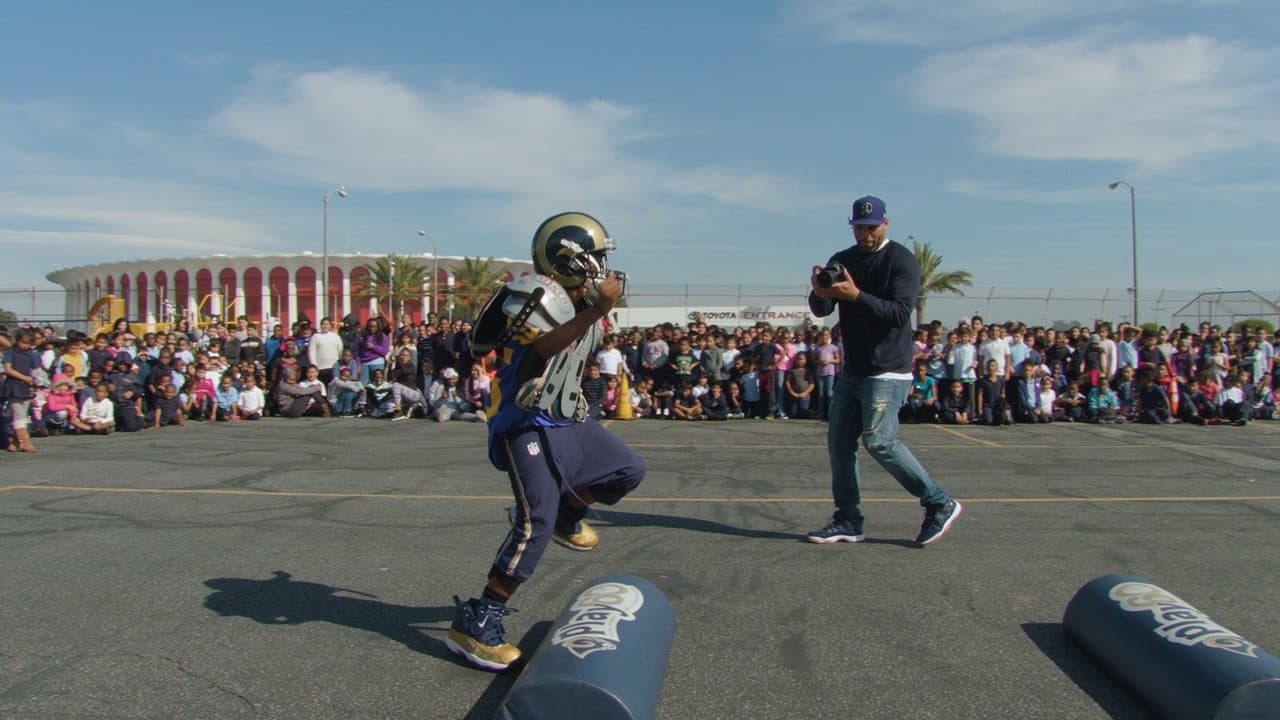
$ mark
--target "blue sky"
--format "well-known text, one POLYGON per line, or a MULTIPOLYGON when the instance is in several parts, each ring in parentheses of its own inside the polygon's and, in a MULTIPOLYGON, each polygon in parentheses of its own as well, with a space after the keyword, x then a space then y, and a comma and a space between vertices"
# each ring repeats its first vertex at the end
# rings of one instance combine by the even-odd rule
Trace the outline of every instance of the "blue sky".
POLYGON ((637 284, 804 284, 808 266, 851 242, 845 222, 851 199, 870 192, 887 199, 893 237, 931 241, 948 266, 973 271, 975 284, 1020 287, 1125 288, 1130 276, 1128 196, 1106 185, 1121 178, 1136 186, 1143 288, 1280 288, 1267 266, 1275 255, 1280 176, 1279 11, 1273 3, 1222 0, 1038 3, 1015 0, 804 0, 717 2, 385 3, 371 9, 356 3, 7 3, 0 11, 0 41, 9 60, 0 92, 0 287, 46 285, 43 275, 58 266, 131 258, 321 249, 321 197, 341 183, 351 195, 330 205, 330 250, 429 251, 415 232, 424 228, 445 254, 524 256, 537 222, 560 209, 587 210, 602 220, 621 245, 614 264, 631 272, 637 284))

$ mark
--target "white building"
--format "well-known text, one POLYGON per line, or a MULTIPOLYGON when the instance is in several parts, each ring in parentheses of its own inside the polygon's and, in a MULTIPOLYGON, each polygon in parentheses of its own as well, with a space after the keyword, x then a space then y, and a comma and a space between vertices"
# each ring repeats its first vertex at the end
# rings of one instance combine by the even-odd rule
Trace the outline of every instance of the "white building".
MULTIPOLYGON (((261 324, 290 323, 304 315, 314 321, 326 316, 339 318, 354 312, 362 321, 380 312, 376 300, 354 298, 369 276, 369 266, 384 256, 355 253, 330 253, 327 289, 322 279, 321 255, 309 253, 232 256, 216 254, 201 257, 134 260, 57 269, 45 276, 65 289, 65 317, 86 319, 89 308, 108 293, 125 300, 129 320, 149 323, 169 321, 185 313, 190 317, 244 315, 261 324)), ((433 299, 429 282, 418 295, 404 299, 404 313, 416 322, 433 310, 448 316, 448 298, 442 294, 455 283, 454 268, 464 263, 461 256, 433 256, 428 253, 407 255, 424 267, 434 268, 439 291, 433 299)), ((511 277, 532 272, 531 261, 494 257, 493 266, 511 277)))

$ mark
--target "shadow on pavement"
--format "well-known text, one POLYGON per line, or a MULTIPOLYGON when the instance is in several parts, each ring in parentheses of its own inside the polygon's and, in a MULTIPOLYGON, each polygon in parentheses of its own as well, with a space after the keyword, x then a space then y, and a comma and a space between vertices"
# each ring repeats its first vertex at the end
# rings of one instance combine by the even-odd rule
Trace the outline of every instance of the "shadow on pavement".
POLYGON ((454 606, 422 607, 405 606, 379 601, 375 596, 353 590, 294 580, 289 572, 275 571, 273 578, 263 580, 248 578, 218 578, 206 580, 203 584, 213 590, 205 599, 204 606, 220 615, 245 617, 260 623, 281 625, 311 622, 327 622, 377 633, 400 643, 412 650, 460 664, 462 660, 449 651, 443 642, 424 633, 422 625, 448 623, 454 616, 454 606))
POLYGON ((521 661, 504 672, 497 673, 484 692, 464 718, 464 720, 488 720, 494 716, 498 707, 522 672, 525 664, 532 658, 534 652, 549 632, 553 623, 549 619, 535 623, 517 644, 522 653, 521 661))
POLYGON ((636 527, 663 527, 751 538, 794 540, 804 539, 802 534, 788 533, 740 528, 709 520, 679 516, 592 509, 591 515, 615 526, 636 527))
POLYGON ((1066 636, 1061 623, 1022 623, 1021 628, 1043 653, 1058 666, 1060 670, 1095 701, 1099 707, 1113 718, 1128 720, 1155 718, 1142 704, 1108 676, 1092 662, 1084 651, 1072 643, 1066 636))

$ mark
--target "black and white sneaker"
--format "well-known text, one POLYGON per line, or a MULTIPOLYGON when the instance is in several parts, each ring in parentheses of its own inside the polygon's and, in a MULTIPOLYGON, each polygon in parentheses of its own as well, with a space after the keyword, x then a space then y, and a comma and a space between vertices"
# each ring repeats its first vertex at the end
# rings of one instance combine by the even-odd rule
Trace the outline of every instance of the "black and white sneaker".
POLYGON ((916 539, 917 544, 923 547, 939 539, 947 532, 962 510, 962 505, 953 499, 949 499, 946 503, 925 507, 924 520, 920 532, 916 539))
POLYGON ((861 524, 849 520, 833 519, 823 528, 815 531, 809 532, 806 537, 809 542, 821 544, 827 544, 839 542, 848 542, 855 543, 863 541, 865 537, 861 524))

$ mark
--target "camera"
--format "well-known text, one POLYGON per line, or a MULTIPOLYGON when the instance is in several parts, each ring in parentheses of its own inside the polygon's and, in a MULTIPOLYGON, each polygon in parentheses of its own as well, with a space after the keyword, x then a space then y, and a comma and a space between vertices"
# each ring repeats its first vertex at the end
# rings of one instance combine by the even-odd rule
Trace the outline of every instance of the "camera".
POLYGON ((830 287, 835 283, 840 281, 843 277, 845 270, 844 266, 838 262, 832 262, 819 271, 816 279, 819 286, 825 289, 830 287))

